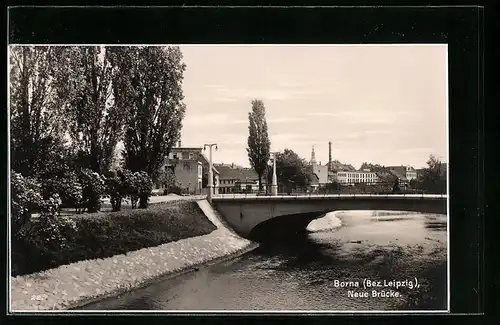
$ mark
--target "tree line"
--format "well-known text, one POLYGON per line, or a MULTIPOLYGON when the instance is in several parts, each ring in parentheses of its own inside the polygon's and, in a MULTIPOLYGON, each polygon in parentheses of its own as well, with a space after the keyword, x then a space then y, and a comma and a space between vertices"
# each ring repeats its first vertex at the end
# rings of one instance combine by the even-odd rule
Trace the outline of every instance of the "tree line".
MULTIPOLYGON (((119 208, 118 200, 127 195, 139 202, 139 207, 146 207, 151 190, 151 182, 158 177, 161 165, 173 145, 178 141, 186 108, 182 88, 183 75, 186 68, 179 47, 63 46, 14 46, 9 48, 10 72, 10 160, 12 180, 19 180, 18 184, 12 184, 15 193, 28 198, 30 189, 29 184, 40 184, 41 200, 57 197, 67 200, 69 196, 82 197, 88 212, 96 212, 99 208, 99 201, 105 192, 114 196, 114 208, 119 208), (121 140, 124 146, 118 172, 113 171, 113 159, 116 146, 121 140)), ((19 208, 24 212, 31 208, 27 205, 19 208)))

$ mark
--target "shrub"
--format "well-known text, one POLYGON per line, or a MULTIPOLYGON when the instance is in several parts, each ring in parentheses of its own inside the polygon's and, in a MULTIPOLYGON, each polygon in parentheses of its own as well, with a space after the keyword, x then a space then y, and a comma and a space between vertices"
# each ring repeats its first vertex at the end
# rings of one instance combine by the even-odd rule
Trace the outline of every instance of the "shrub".
POLYGON ((97 173, 89 169, 80 169, 80 181, 82 188, 83 205, 85 206, 88 212, 97 212, 100 208, 100 203, 101 197, 105 192, 105 186, 103 177, 97 173))
POLYGON ((151 196, 153 185, 153 183, 149 175, 144 171, 143 171, 136 173, 137 175, 137 189, 139 196, 140 200, 140 204, 139 208, 147 208, 149 199, 150 195, 151 196))
POLYGON ((212 232, 216 228, 205 216, 195 201, 177 201, 152 206, 147 209, 126 210, 115 212, 77 215, 72 218, 37 218, 30 230, 29 235, 12 246, 12 261, 17 267, 14 275, 31 273, 83 260, 109 257, 144 248, 156 246, 185 238, 203 235, 212 232))
POLYGON ((58 194, 61 200, 62 206, 76 208, 77 210, 82 208, 83 200, 83 191, 82 186, 78 178, 77 174, 73 172, 69 172, 63 176, 55 177, 51 179, 47 179, 42 181, 42 189, 43 197, 46 198, 50 197, 55 194, 58 194))
POLYGON ((132 172, 127 169, 125 169, 121 171, 121 173, 123 181, 123 191, 124 197, 128 197, 130 199, 131 203, 132 209, 135 209, 138 199, 139 199, 138 184, 137 174, 132 172))
POLYGON ((39 208, 43 200, 41 193, 41 185, 32 178, 24 178, 21 174, 11 171, 11 229, 13 236, 17 235, 19 231, 29 223, 31 219, 31 214, 39 208))
POLYGON ((112 207, 112 211, 119 211, 121 207, 121 203, 126 194, 125 184, 124 179, 123 173, 120 171, 114 172, 116 171, 110 171, 105 174, 105 179, 106 195, 109 196, 112 207))

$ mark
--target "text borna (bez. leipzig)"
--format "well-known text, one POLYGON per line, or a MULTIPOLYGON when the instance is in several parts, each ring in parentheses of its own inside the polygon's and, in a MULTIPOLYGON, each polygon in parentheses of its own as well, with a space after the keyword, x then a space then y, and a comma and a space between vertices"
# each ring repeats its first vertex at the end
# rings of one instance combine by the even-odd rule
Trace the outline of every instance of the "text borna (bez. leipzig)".
POLYGON ((348 296, 357 298, 358 297, 375 297, 386 298, 395 297, 399 297, 402 295, 397 291, 392 290, 395 289, 405 288, 412 289, 420 287, 417 278, 410 280, 384 280, 378 281, 367 279, 363 279, 363 281, 346 281, 334 280, 334 287, 339 288, 362 288, 368 291, 362 291, 348 290, 348 296))

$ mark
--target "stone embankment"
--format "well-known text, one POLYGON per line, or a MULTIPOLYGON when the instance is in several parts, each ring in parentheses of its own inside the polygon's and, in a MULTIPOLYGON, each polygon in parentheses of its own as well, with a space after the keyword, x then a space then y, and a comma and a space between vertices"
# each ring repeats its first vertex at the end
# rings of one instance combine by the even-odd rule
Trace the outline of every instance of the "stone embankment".
POLYGON ((206 200, 200 200, 198 204, 206 216, 218 228, 211 233, 201 236, 188 238, 154 247, 147 248, 104 259, 87 260, 36 273, 11 278, 11 311, 16 312, 42 310, 55 310, 74 309, 91 302, 123 293, 146 285, 165 277, 169 277, 192 270, 196 266, 240 255, 255 248, 258 245, 240 237, 230 230, 221 220, 217 213, 206 200))

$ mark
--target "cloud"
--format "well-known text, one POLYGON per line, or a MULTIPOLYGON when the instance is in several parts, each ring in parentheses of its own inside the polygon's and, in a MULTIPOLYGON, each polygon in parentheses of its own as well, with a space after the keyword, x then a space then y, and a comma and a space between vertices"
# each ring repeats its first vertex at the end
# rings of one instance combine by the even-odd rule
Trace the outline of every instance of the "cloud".
POLYGON ((207 84, 202 86, 203 88, 214 89, 224 89, 227 87, 221 84, 207 84))
POLYGON ((294 99, 305 97, 319 95, 320 91, 303 89, 305 87, 298 84, 285 84, 279 85, 269 88, 257 88, 247 87, 249 88, 236 87, 232 85, 214 84, 209 84, 202 87, 210 93, 201 96, 206 100, 213 100, 219 102, 233 102, 243 100, 249 101, 255 98, 266 100, 271 100, 276 101, 294 99))
POLYGON ((393 133, 389 130, 385 129, 374 129, 372 130, 365 130, 361 131, 362 133, 370 135, 387 134, 393 133))
POLYGON ((343 121, 350 124, 369 124, 388 125, 393 125, 394 121, 389 118, 370 118, 366 117, 368 118, 352 118, 354 119, 343 121))
POLYGON ((221 138, 217 139, 218 140, 216 141, 222 145, 227 145, 231 146, 235 145, 242 146, 246 147, 247 143, 247 135, 237 134, 220 134, 221 138))
POLYGON ((236 98, 226 97, 217 97, 213 99, 215 100, 213 101, 220 102, 236 102, 237 100, 236 98))
POLYGON ((338 117, 336 116, 346 115, 346 114, 331 112, 311 112, 306 114, 307 116, 322 117, 338 117))
POLYGON ((245 120, 231 118, 228 114, 220 113, 212 113, 210 114, 204 114, 188 115, 183 122, 185 126, 220 126, 234 124, 242 124, 248 122, 245 120))
POLYGON ((434 148, 424 147, 413 147, 411 148, 402 148, 397 150, 398 152, 409 153, 427 153, 432 154, 432 153, 434 150, 434 148))
POLYGON ((293 117, 281 117, 279 118, 271 118, 267 119, 267 123, 270 124, 277 124, 295 122, 303 122, 304 120, 303 118, 293 117))

